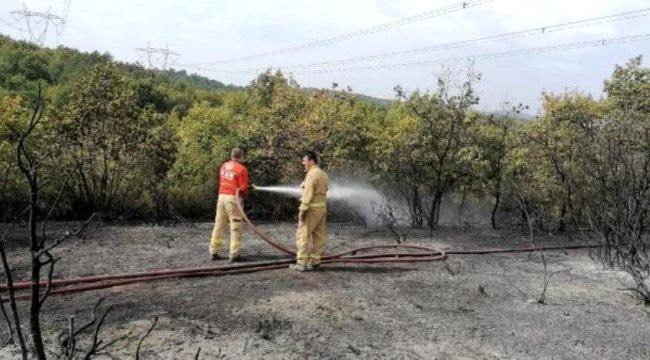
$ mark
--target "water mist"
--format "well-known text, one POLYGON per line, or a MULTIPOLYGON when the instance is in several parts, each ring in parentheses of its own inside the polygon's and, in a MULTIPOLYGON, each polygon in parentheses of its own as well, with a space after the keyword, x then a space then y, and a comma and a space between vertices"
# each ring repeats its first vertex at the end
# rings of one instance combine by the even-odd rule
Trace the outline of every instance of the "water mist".
MULTIPOLYGON (((368 185, 353 183, 331 183, 327 195, 327 200, 341 202, 357 212, 364 220, 368 226, 377 226, 382 223, 376 213, 377 209, 385 202, 384 197, 376 190, 372 186, 368 185)), ((301 190, 299 186, 258 186, 255 190, 276 193, 299 198, 301 194, 301 190)))

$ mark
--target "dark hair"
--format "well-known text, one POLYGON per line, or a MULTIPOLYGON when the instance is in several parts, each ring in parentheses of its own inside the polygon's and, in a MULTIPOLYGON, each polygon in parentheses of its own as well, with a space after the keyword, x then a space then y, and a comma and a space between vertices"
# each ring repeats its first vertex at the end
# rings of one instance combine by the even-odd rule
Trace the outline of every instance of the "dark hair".
POLYGON ((231 150, 231 158, 236 159, 241 159, 243 156, 243 152, 241 148, 236 147, 231 150))
POLYGON ((310 150, 309 150, 302 152, 302 158, 307 157, 308 160, 313 160, 315 164, 318 164, 318 159, 316 153, 310 150))

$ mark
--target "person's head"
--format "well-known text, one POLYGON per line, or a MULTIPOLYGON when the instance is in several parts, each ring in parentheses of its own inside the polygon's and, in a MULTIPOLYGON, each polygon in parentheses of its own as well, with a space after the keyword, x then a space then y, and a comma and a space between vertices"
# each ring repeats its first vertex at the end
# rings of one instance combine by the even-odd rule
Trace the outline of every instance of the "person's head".
POLYGON ((312 151, 304 151, 302 155, 302 163, 305 169, 305 171, 307 171, 318 164, 318 161, 316 153, 312 151))
POLYGON ((244 154, 241 148, 236 147, 232 149, 230 154, 231 156, 231 160, 234 160, 240 162, 244 160, 244 154))

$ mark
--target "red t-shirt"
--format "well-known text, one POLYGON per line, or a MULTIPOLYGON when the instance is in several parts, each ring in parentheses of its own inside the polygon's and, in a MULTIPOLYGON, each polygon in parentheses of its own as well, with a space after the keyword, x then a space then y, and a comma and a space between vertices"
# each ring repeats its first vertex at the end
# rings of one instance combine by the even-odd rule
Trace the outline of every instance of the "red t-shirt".
POLYGON ((222 164, 219 175, 219 187, 218 194, 235 195, 237 190, 238 188, 240 196, 245 196, 249 186, 249 177, 247 168, 237 161, 231 160, 222 164))

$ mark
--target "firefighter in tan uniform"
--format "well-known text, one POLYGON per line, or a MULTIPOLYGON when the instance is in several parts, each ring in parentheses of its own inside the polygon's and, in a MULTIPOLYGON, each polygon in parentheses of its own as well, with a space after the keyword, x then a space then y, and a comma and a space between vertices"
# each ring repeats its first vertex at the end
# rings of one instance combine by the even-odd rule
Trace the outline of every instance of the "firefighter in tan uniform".
POLYGON ((244 160, 242 149, 234 148, 231 151, 231 160, 223 163, 220 168, 219 175, 219 186, 216 216, 209 249, 212 261, 220 259, 219 252, 223 242, 224 234, 229 224, 230 226, 230 247, 229 258, 232 263, 240 260, 239 252, 241 236, 241 230, 243 223, 243 217, 237 205, 247 193, 249 185, 249 176, 247 168, 240 163, 244 160), (239 199, 236 195, 239 189, 239 199))
POLYGON ((311 151, 306 151, 303 157, 302 162, 305 168, 306 174, 304 181, 301 185, 302 193, 299 211, 299 222, 296 235, 297 243, 297 263, 290 266, 291 270, 306 271, 318 270, 320 265, 326 238, 325 226, 326 220, 326 197, 329 184, 329 180, 327 174, 317 166, 318 161, 315 153, 311 151), (309 241, 311 237, 312 242, 311 253, 309 250, 309 241))

